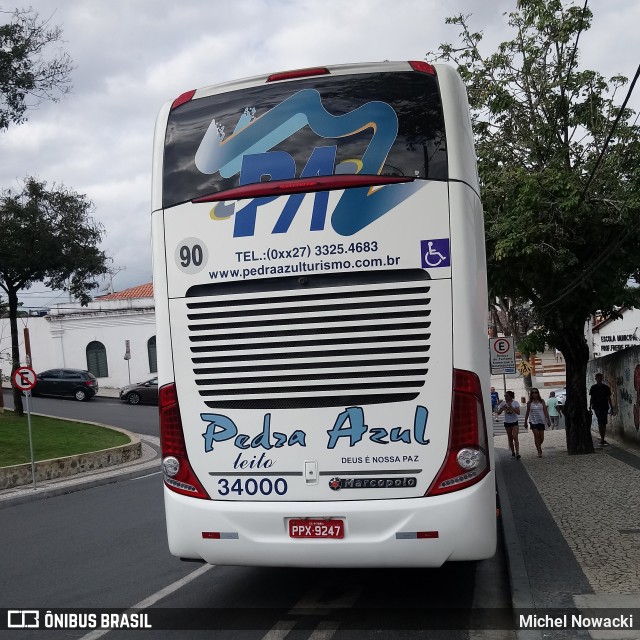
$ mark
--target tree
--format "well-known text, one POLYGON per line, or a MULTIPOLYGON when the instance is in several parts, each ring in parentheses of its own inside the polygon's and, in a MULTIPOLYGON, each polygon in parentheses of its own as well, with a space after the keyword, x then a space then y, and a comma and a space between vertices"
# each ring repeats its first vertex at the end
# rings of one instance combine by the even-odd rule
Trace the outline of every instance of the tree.
POLYGON ((49 27, 48 22, 40 19, 38 14, 28 10, 16 10, 11 13, 0 11, 0 17, 9 16, 9 21, 0 25, 0 131, 7 129, 10 124, 25 122, 27 110, 34 108, 46 100, 56 101, 63 95, 70 91, 70 73, 73 67, 70 57, 64 51, 58 50, 51 56, 47 56, 49 46, 61 41, 62 30, 58 27, 49 27))
MULTIPOLYGON (((523 360, 529 361, 531 354, 545 350, 545 339, 540 337, 535 314, 529 301, 517 301, 498 295, 494 296, 490 293, 489 315, 496 335, 498 331, 507 336, 513 336, 516 349, 521 353, 523 360)), ((532 374, 523 375, 525 389, 532 389, 532 374)))
MULTIPOLYGON (((4 290, 8 300, 12 349, 12 373, 20 364, 17 318, 18 310, 18 292, 37 282, 43 282, 50 288, 67 290, 86 305, 91 299, 89 292, 98 284, 92 279, 106 272, 106 256, 98 247, 103 235, 103 228, 90 217, 94 205, 84 195, 75 193, 61 186, 47 189, 45 182, 40 182, 33 178, 27 178, 22 191, 4 190, 0 195, 0 227, 2 231, 2 242, 0 246, 0 288, 4 290)), ((15 409, 19 416, 23 413, 21 394, 14 390, 15 409)))
POLYGON ((606 315, 614 312, 617 305, 639 306, 638 289, 628 287, 629 277, 638 277, 640 268, 640 129, 631 119, 634 112, 618 105, 617 96, 628 80, 619 76, 607 80, 597 71, 579 69, 579 39, 591 24, 592 14, 585 3, 583 7, 567 6, 560 0, 518 0, 515 11, 507 15, 513 38, 500 44, 492 55, 481 54, 482 33, 471 31, 468 15, 449 18, 447 22, 461 27, 459 48, 442 44, 434 57, 455 63, 468 88, 486 219, 486 235, 490 288, 514 300, 529 300, 548 343, 562 351, 567 367, 567 445, 569 454, 594 452, 587 409, 586 370, 589 354, 584 332, 586 320, 598 310, 606 315))

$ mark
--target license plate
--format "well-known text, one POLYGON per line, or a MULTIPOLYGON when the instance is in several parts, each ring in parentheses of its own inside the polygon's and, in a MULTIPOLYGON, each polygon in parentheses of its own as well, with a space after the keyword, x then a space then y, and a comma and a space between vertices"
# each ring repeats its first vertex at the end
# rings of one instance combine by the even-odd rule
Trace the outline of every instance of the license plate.
POLYGON ((289 534, 291 538, 321 538, 340 539, 344 538, 344 520, 307 519, 291 519, 289 522, 289 534))

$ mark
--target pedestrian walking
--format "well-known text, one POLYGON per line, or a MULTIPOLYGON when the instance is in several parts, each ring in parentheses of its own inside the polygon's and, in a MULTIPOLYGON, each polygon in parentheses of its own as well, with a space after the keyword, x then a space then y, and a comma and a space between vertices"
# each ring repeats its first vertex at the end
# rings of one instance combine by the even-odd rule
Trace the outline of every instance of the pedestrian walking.
POLYGON ((558 400, 555 396, 555 391, 551 391, 550 396, 547 400, 546 403, 548 414, 551 421, 551 429, 554 430, 559 427, 560 412, 558 404, 558 400))
POLYGON ((538 389, 532 388, 530 391, 530 398, 528 402, 524 421, 525 427, 529 422, 534 437, 534 441, 539 458, 542 457, 542 445, 544 441, 544 436, 545 426, 549 426, 551 423, 546 404, 542 400, 538 389))
POLYGON ((596 383, 590 389, 589 394, 590 398, 589 403, 589 411, 595 413, 597 419, 600 437, 600 447, 608 446, 608 442, 605 439, 607 422, 609 410, 613 416, 616 414, 611 400, 611 391, 608 385, 603 383, 603 376, 600 372, 595 375, 596 383))
POLYGON ((505 400, 498 406, 497 415, 505 413, 504 424, 508 439, 509 447, 513 457, 520 460, 518 433, 518 417, 520 414, 520 404, 516 401, 514 392, 509 390, 505 392, 505 400))
POLYGON ((499 394, 493 386, 491 388, 491 401, 493 417, 495 419, 497 416, 497 409, 500 401, 499 398, 499 394))

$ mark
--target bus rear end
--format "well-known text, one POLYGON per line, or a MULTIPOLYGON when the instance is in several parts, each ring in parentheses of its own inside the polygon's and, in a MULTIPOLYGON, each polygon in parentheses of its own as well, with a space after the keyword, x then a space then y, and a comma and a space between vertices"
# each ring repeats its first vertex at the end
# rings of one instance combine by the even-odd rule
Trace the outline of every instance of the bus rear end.
POLYGON ((495 492, 492 445, 488 437, 486 299, 483 222, 465 92, 451 68, 420 63, 384 63, 310 69, 235 82, 189 92, 161 110, 156 127, 152 216, 165 506, 170 550, 175 556, 218 564, 296 566, 438 566, 446 561, 489 558, 495 550, 495 492))

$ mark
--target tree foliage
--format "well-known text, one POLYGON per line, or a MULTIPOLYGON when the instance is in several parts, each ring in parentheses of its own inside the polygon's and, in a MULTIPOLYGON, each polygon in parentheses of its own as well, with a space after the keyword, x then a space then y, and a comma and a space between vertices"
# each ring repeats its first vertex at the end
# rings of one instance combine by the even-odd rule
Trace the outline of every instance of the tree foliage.
POLYGON ((639 306, 638 290, 628 287, 629 278, 640 276, 640 131, 630 110, 620 108, 620 95, 629 80, 619 76, 607 80, 599 72, 580 68, 579 42, 594 18, 586 3, 581 8, 559 0, 518 0, 515 10, 507 16, 513 38, 501 43, 493 54, 481 52, 482 33, 470 29, 470 16, 459 15, 446 21, 461 28, 458 47, 446 43, 429 56, 455 63, 468 88, 484 204, 490 289, 516 301, 529 301, 547 341, 562 351, 567 365, 568 413, 567 441, 569 453, 593 452, 586 398, 586 367, 589 354, 584 335, 585 321, 598 310, 606 316, 621 305, 639 306))
MULTIPOLYGON (((0 228, 2 232, 2 241, 0 245, 0 288, 7 294, 12 340, 13 371, 19 365, 18 332, 16 319, 18 311, 18 292, 37 282, 44 282, 46 286, 56 289, 67 290, 84 304, 91 300, 89 293, 97 284, 93 278, 106 272, 106 255, 98 248, 103 236, 103 228, 90 217, 94 205, 85 196, 57 185, 48 190, 46 183, 27 177, 22 191, 4 190, 0 195, 0 228)), ((16 408, 21 414, 22 406, 20 396, 16 394, 16 408)))
POLYGON ((0 131, 8 128, 11 123, 22 123, 26 118, 26 112, 47 100, 57 101, 61 96, 70 91, 70 73, 73 67, 71 60, 67 53, 59 49, 51 51, 51 45, 61 42, 62 30, 57 26, 50 27, 47 20, 41 20, 38 14, 30 10, 17 10, 10 13, 0 10, 0 61, 0 131))

